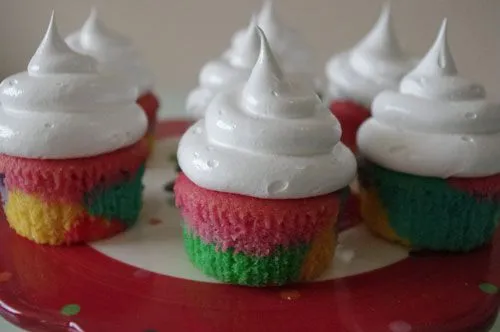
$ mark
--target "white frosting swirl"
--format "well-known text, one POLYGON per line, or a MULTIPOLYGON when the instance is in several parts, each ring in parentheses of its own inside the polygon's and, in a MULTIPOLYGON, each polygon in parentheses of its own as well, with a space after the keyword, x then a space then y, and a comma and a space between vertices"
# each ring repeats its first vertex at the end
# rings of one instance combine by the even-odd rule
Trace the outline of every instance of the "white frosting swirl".
POLYGON ((445 178, 450 177, 481 177, 500 173, 500 105, 487 101, 484 88, 459 76, 447 42, 445 20, 434 44, 420 64, 401 81, 399 92, 386 91, 377 96, 373 104, 373 118, 367 121, 358 131, 358 143, 361 153, 379 165, 395 170, 417 175, 445 178))
POLYGON ((189 95, 186 102, 186 107, 189 114, 199 118, 203 118, 207 107, 217 93, 225 89, 234 87, 234 85, 241 84, 247 80, 256 61, 258 56, 260 43, 256 24, 255 20, 252 20, 240 44, 231 46, 233 47, 225 52, 221 58, 208 62, 202 69, 199 76, 199 87, 192 91, 189 95))
POLYGON ((90 57, 73 52, 67 45, 58 33, 54 17, 52 16, 47 32, 35 54, 28 65, 28 71, 16 74, 4 80, 0 85, 0 153, 21 157, 34 158, 61 159, 92 156, 113 151, 137 142, 144 135, 147 125, 146 117, 135 103, 136 91, 118 80, 98 75, 96 61, 90 57))
POLYGON ((81 29, 69 35, 65 40, 73 50, 79 53, 89 55, 98 60, 100 73, 117 75, 131 84, 137 86, 139 95, 146 93, 152 89, 153 81, 152 75, 143 62, 137 50, 130 39, 110 29, 104 25, 98 17, 96 9, 93 7, 91 13, 81 29))
POLYGON ((389 3, 385 3, 377 22, 368 35, 349 51, 333 56, 326 65, 326 73, 328 81, 327 99, 348 99, 353 100, 369 108, 376 95, 385 89, 397 90, 400 79, 413 68, 416 63, 415 60, 402 51, 393 29, 389 3))
POLYGON ((188 95, 186 106, 188 113, 198 118, 205 116, 206 109, 216 94, 225 89, 234 87, 235 84, 243 84, 248 78, 258 56, 260 43, 256 29, 257 25, 265 32, 283 67, 288 76, 292 75, 298 79, 307 80, 312 84, 321 84, 316 82, 313 73, 314 69, 312 55, 309 50, 300 40, 295 32, 284 27, 275 17, 272 1, 267 0, 264 5, 259 15, 253 17, 248 28, 237 32, 233 38, 231 48, 223 54, 221 58, 209 62, 202 68, 199 78, 199 86, 188 95))
MULTIPOLYGON (((310 47, 307 45, 296 31, 286 26, 280 21, 275 13, 273 0, 265 0, 262 8, 257 17, 257 24, 265 33, 269 42, 273 49, 275 55, 282 66, 283 71, 288 74, 290 73, 303 75, 313 82, 315 74, 315 59, 310 47)), ((239 30, 233 37, 233 44, 237 45, 244 40, 244 30, 239 30)))
POLYGON ((259 57, 247 83, 243 86, 227 90, 217 95, 207 109, 205 120, 201 120, 191 127, 182 138, 179 145, 178 158, 182 171, 197 185, 212 190, 241 194, 255 197, 285 199, 317 196, 333 192, 348 185, 355 175, 356 162, 353 154, 340 142, 341 130, 339 123, 322 103, 308 83, 292 81, 284 76, 273 55, 264 34, 259 30, 261 37, 261 48, 259 57))

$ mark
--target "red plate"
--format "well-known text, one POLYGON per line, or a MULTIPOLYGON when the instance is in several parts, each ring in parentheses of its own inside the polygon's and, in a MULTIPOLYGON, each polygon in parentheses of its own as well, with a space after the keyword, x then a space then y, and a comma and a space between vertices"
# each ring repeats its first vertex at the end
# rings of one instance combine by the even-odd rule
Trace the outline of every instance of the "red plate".
MULTIPOLYGON (((465 255, 423 254, 413 255, 387 267, 349 277, 283 288, 256 289, 180 279, 140 269, 108 257, 88 246, 65 248, 54 248, 36 245, 15 235, 4 220, 0 220, 0 313, 9 321, 31 331, 134 331, 138 332, 155 331, 309 331, 378 331, 408 332, 487 331, 495 320, 500 302, 500 296, 495 285, 500 285, 500 232, 492 245, 465 255)), ((163 122, 158 128, 162 137, 179 135, 186 128, 187 122, 163 122)))

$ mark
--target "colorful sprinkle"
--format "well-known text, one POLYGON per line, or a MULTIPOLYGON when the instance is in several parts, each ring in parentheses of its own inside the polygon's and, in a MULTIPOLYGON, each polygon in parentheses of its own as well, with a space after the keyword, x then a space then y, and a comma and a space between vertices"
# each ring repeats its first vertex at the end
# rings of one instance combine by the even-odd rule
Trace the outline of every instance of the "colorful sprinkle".
POLYGON ((9 281, 12 277, 12 273, 8 272, 1 272, 0 275, 0 283, 4 283, 9 281))
POLYGON ((295 290, 288 290, 280 292, 280 295, 281 299, 287 300, 289 301, 298 300, 301 296, 300 292, 295 290))
POLYGON ((81 309, 79 305, 75 304, 67 304, 69 305, 65 305, 61 310, 61 314, 67 316, 73 316, 78 314, 79 313, 81 309))
POLYGON ((155 225, 161 224, 162 222, 162 220, 158 218, 152 218, 149 220, 149 224, 154 226, 155 225))
POLYGON ((497 286, 490 283, 483 283, 479 285, 479 287, 483 292, 489 294, 493 294, 491 295, 498 293, 499 290, 497 286))
POLYGON ((391 332, 408 332, 412 331, 412 329, 411 325, 406 322, 402 321, 393 321, 395 322, 391 322, 388 327, 391 332))

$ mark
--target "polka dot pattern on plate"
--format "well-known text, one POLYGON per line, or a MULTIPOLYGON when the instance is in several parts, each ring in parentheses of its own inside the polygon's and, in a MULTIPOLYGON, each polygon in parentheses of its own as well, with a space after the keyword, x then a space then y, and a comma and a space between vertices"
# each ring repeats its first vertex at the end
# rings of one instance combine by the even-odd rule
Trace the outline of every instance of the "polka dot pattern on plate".
POLYGON ((489 283, 483 283, 479 285, 479 287, 484 293, 491 294, 495 294, 499 291, 497 286, 493 284, 489 283))
POLYGON ((77 315, 80 311, 81 309, 79 305, 75 304, 67 304, 69 305, 65 305, 61 310, 61 314, 65 315, 66 316, 73 316, 77 315))

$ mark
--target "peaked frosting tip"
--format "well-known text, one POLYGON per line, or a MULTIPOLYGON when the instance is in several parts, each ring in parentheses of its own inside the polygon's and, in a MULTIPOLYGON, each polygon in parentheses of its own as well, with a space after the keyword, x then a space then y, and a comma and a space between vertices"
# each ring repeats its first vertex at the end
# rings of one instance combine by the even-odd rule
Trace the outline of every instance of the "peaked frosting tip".
POLYGON ((260 28, 257 28, 260 39, 260 50, 258 58, 244 89, 244 94, 247 99, 255 99, 263 95, 269 95, 273 93, 276 93, 280 86, 283 79, 283 73, 275 58, 265 34, 260 28))
POLYGON ((391 8, 390 2, 388 0, 382 7, 381 12, 377 21, 370 31, 355 47, 356 50, 368 53, 380 54, 385 56, 398 58, 404 56, 400 45, 395 33, 392 21, 391 8))
POLYGON ((445 18, 442 23, 434 43, 428 52, 414 70, 409 74, 413 75, 417 74, 421 75, 429 75, 452 76, 458 74, 455 62, 448 43, 447 32, 447 19, 445 18))
POLYGON ((248 27, 244 33, 242 38, 240 42, 233 44, 233 48, 229 52, 229 60, 232 65, 239 67, 251 68, 255 65, 257 58, 259 54, 260 46, 260 38, 256 21, 253 17, 248 27))
POLYGON ((47 30, 42 40, 35 53, 28 64, 28 72, 32 75, 52 73, 80 73, 85 72, 92 73, 96 71, 96 62, 90 57, 76 53, 68 46, 60 34, 57 25, 54 11, 53 10, 51 16, 47 30))
POLYGON ((130 42, 128 38, 109 28, 103 23, 99 17, 97 8, 94 6, 91 8, 89 16, 83 25, 80 31, 80 43, 85 47, 83 48, 93 49, 94 47, 99 48, 102 46, 109 47, 117 47, 121 48, 130 46, 130 42))
POLYGON ((265 31, 268 39, 272 39, 276 36, 279 26, 277 18, 275 14, 274 5, 273 0, 266 0, 263 4, 262 8, 257 18, 259 27, 264 31, 265 31))

